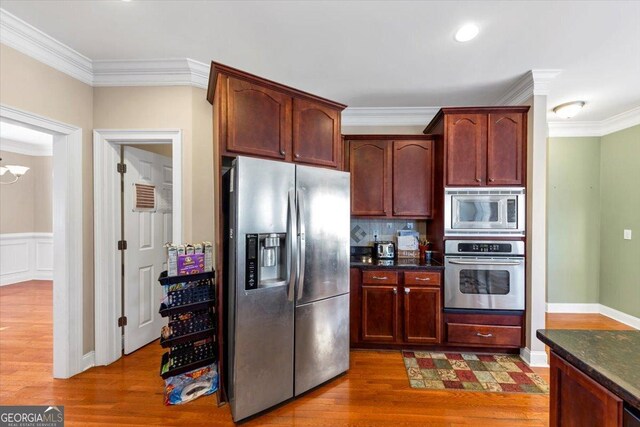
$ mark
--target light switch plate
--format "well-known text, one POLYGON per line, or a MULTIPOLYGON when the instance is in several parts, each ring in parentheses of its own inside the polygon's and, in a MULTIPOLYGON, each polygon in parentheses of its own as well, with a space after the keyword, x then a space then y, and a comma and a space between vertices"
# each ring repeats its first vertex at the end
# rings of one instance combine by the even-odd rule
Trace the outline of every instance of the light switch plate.
POLYGON ((411 222, 407 222, 407 229, 412 230, 414 228, 414 224, 411 222))
POLYGON ((627 240, 631 240, 632 238, 632 230, 628 229, 625 229, 624 232, 624 239, 627 240))

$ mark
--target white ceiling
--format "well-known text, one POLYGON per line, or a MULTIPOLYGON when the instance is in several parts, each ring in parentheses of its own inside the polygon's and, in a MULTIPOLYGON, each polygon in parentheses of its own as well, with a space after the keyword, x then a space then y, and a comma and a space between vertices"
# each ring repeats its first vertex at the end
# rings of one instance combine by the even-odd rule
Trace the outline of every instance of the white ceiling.
POLYGON ((207 63, 214 60, 356 107, 396 107, 494 104, 527 71, 533 69, 561 69, 562 73, 549 84, 549 107, 568 101, 580 99, 588 103, 576 120, 599 121, 640 106, 640 1, 488 1, 376 2, 346 1, 259 1, 230 2, 192 1, 24 1, 2 0, 3 8, 93 60, 187 58, 207 63), (476 40, 464 44, 454 41, 453 34, 465 22, 476 22, 481 30, 476 40))

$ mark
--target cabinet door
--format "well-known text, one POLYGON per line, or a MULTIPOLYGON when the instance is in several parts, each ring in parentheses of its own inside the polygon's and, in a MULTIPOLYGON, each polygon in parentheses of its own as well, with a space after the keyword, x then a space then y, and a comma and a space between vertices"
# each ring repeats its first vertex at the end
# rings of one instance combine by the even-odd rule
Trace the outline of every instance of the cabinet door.
POLYGON ((523 185, 523 156, 525 135, 525 116, 521 113, 508 113, 496 114, 490 113, 488 117, 487 163, 487 185, 523 185))
POLYGON ((335 168, 339 166, 340 130, 340 111, 326 107, 318 103, 299 99, 293 99, 293 161, 320 166, 326 166, 335 168))
POLYGON ((404 286, 404 341, 408 343, 441 343, 441 295, 440 288, 422 287, 412 287, 404 286))
POLYGON ((398 290, 397 286, 374 286, 362 285, 362 337, 363 341, 376 342, 395 342, 397 338, 398 300, 397 294, 398 290))
POLYGON ((433 175, 433 143, 429 140, 422 140, 410 141, 393 141, 393 190, 392 195, 394 216, 404 216, 430 218, 432 213, 433 175))
POLYGON ((391 165, 389 145, 387 141, 350 141, 349 150, 349 170, 351 174, 351 214, 359 216, 390 216, 390 189, 389 180, 391 165))
POLYGON ((605 427, 615 427, 622 426, 622 414, 623 404, 622 400, 599 384, 558 356, 555 352, 551 352, 550 363, 550 427, 582 426, 605 427))
POLYGON ((361 278, 362 274, 360 269, 356 268, 350 268, 350 340, 351 346, 353 346, 360 342, 361 302, 361 297, 360 293, 361 289, 361 278))
POLYGON ((486 162, 487 114, 452 114, 445 117, 446 135, 445 147, 446 181, 446 186, 479 186, 485 184, 486 162))
POLYGON ((290 97, 279 92, 272 90, 241 80, 229 77, 227 91, 227 132, 226 151, 278 159, 290 160, 291 134, 291 109, 292 101, 290 97))

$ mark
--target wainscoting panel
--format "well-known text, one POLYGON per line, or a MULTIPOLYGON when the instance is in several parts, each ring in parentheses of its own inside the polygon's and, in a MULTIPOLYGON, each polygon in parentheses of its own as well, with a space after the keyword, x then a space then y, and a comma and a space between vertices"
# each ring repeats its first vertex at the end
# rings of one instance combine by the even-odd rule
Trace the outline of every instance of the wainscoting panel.
POLYGON ((52 233, 7 233, 5 234, 0 234, 0 286, 7 285, 32 280, 52 280, 53 274, 53 240, 52 233))

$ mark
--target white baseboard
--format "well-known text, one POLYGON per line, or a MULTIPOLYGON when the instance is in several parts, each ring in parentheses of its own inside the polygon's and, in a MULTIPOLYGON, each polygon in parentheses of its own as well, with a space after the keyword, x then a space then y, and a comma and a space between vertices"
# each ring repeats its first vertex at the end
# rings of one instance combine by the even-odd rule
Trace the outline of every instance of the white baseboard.
POLYGON ((600 313, 600 304, 596 303, 546 303, 546 312, 551 313, 600 313))
POLYGON ((548 363, 547 354, 545 351, 532 351, 526 347, 520 349, 520 355, 523 360, 531 367, 549 367, 548 363))
POLYGON ((91 351, 83 355, 81 367, 82 371, 85 371, 90 368, 95 366, 95 351, 91 351))
POLYGON ((52 233, 6 233, 0 235, 0 286, 18 283, 31 280, 53 280, 53 237, 52 233))
POLYGON ((619 322, 623 323, 636 329, 640 329, 640 318, 628 314, 604 305, 596 303, 577 304, 553 303, 547 303, 547 313, 594 313, 601 314, 619 322))
POLYGON ((635 317, 604 305, 600 304, 600 314, 604 315, 617 321, 623 323, 636 329, 640 329, 640 318, 635 317))

